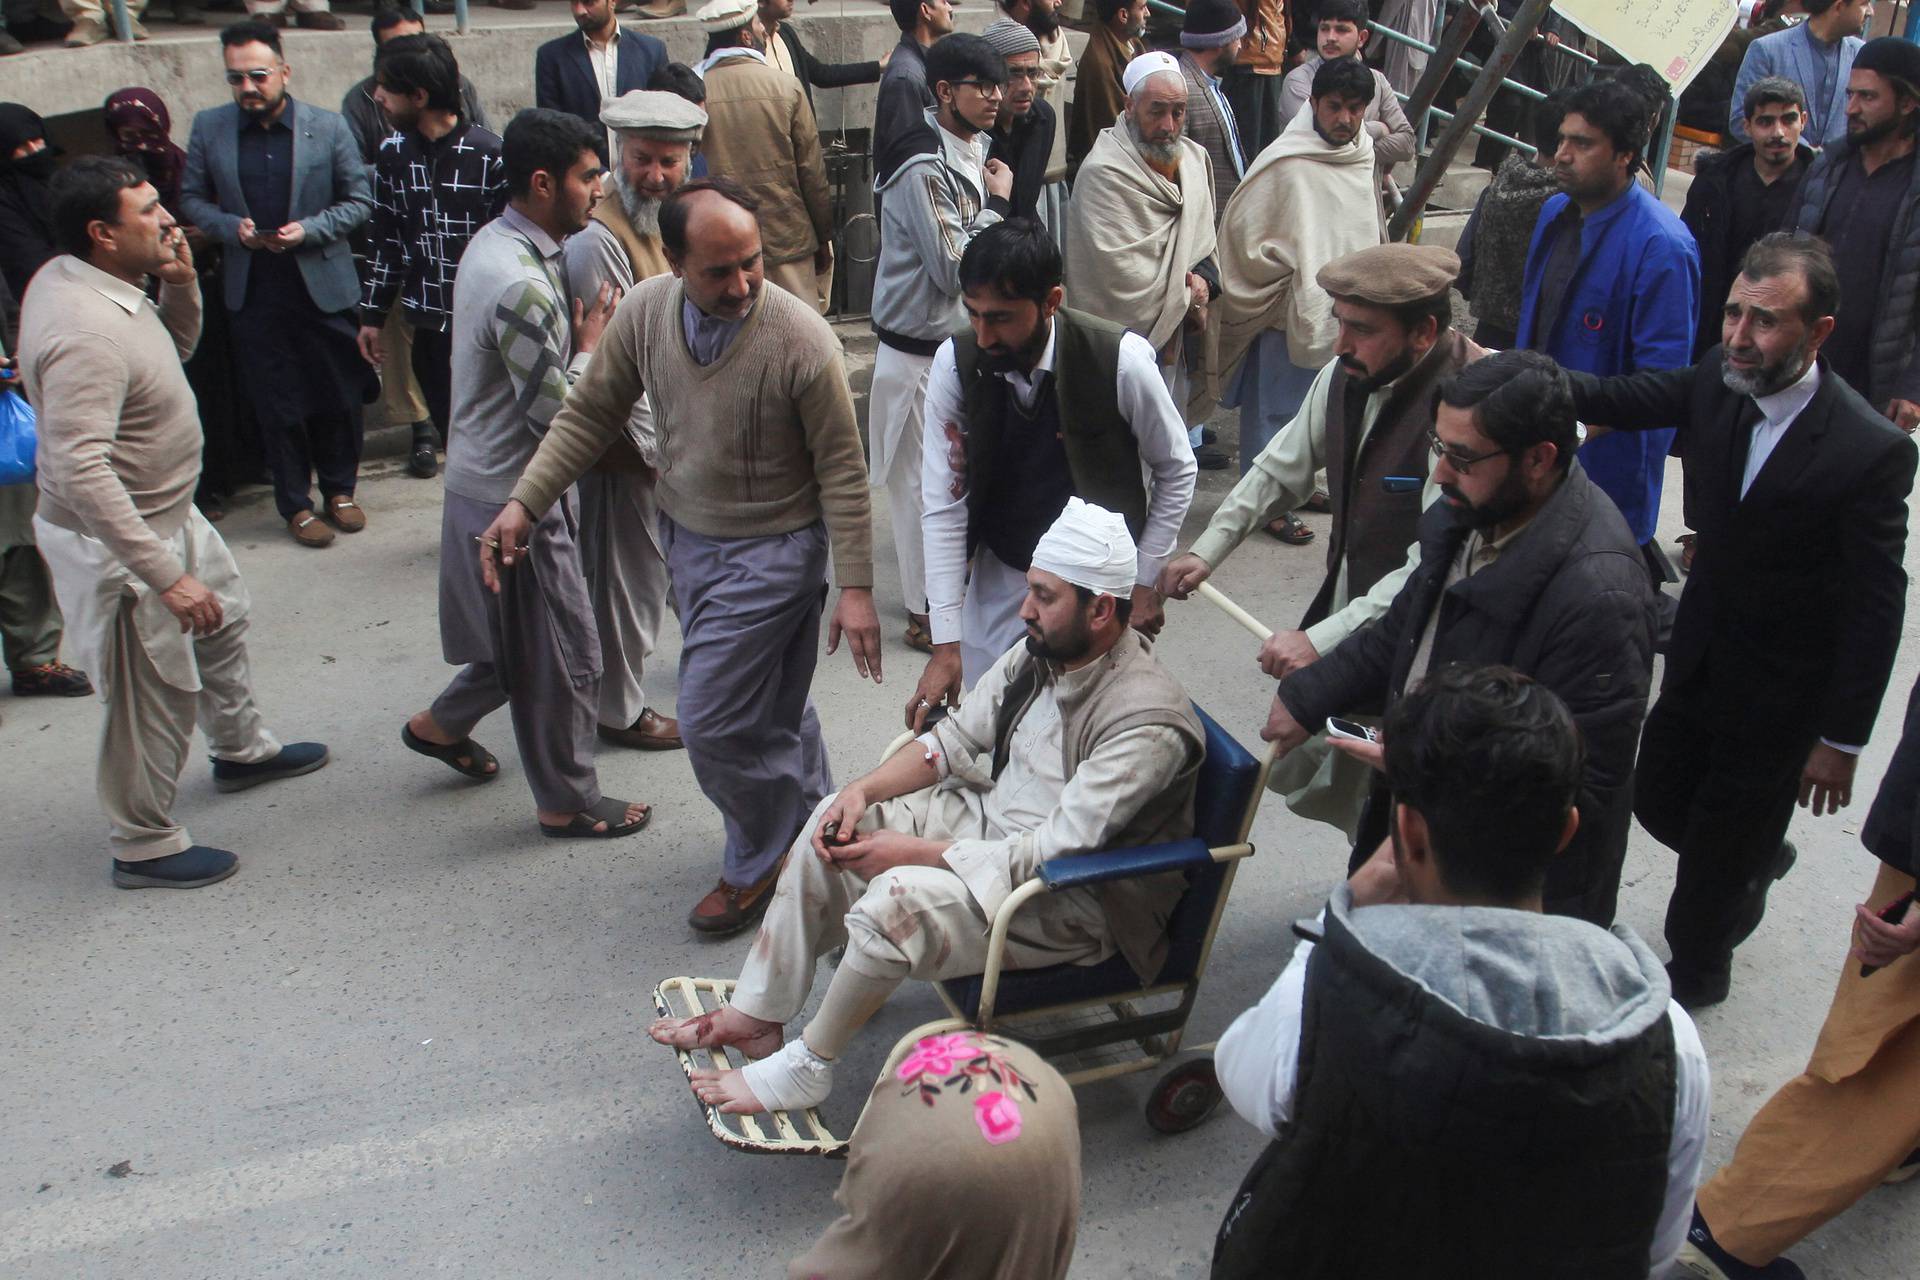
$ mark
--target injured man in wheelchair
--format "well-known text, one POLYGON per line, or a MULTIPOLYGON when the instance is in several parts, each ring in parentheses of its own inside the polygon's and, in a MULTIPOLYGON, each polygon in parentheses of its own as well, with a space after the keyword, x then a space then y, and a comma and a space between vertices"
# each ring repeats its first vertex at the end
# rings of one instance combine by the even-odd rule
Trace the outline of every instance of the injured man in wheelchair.
MULTIPOLYGON (((679 1048, 730 1046, 750 1060, 740 1071, 693 1073, 695 1095, 730 1114, 819 1105, 829 1095, 835 1059, 904 979, 941 980, 983 971, 991 923, 1002 902, 1053 857, 1184 839, 1192 833, 1194 785, 1204 752, 1203 730, 1184 690, 1127 625, 1138 560, 1123 517, 1074 497, 1035 547, 1021 611, 1027 637, 990 668, 949 716, 815 808, 791 849, 730 1004, 699 1017, 660 1019, 649 1029, 654 1040, 679 1048), (784 1043, 783 1029, 807 1001, 819 957, 843 943, 846 949, 818 1011, 801 1035, 784 1043)), ((1040 895, 1015 916, 1005 947, 1006 968, 1098 963, 1119 951, 1145 984, 1156 976, 1166 956, 1166 922, 1186 883, 1175 873, 1040 895)))

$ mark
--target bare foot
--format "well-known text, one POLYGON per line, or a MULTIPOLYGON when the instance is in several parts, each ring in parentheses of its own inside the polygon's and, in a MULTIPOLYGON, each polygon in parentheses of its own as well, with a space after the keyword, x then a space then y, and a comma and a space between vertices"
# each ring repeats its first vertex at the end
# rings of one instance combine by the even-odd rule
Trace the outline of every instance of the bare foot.
POLYGON ((721 1046, 736 1048, 748 1059, 764 1058, 781 1047, 784 1037, 781 1025, 752 1018, 730 1004, 717 1010, 694 1017, 657 1019, 649 1028, 649 1034, 656 1042, 680 1049, 710 1048, 721 1046))
POLYGON ((704 1103, 716 1107, 724 1114, 763 1114, 767 1109, 746 1085, 741 1070, 722 1071, 695 1071, 689 1078, 696 1097, 704 1103))

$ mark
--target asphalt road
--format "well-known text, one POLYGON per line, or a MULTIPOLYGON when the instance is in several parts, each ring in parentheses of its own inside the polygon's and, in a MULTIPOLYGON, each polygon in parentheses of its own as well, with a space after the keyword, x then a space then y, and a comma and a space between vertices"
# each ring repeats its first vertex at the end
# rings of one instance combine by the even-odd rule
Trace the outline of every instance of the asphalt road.
MULTIPOLYGON (((523 1277, 775 1275, 833 1216, 839 1163, 733 1154, 708 1137, 672 1056, 643 1037, 653 984, 670 974, 737 974, 745 942, 696 942, 683 915, 716 878, 719 825, 682 756, 601 751, 607 793, 653 803, 654 824, 637 838, 605 845, 540 839, 504 713, 481 726, 505 776, 479 787, 402 748, 398 729, 446 681, 434 620, 440 489, 382 465, 361 488, 370 528, 320 554, 293 545, 263 500, 236 508, 223 527, 252 589, 255 684, 277 733, 329 742, 334 762, 318 775, 223 797, 196 761, 177 806, 197 837, 241 853, 239 876, 190 894, 113 890, 91 780, 100 709, 93 701, 0 701, 6 823, 0 831, 7 1106, 0 1108, 0 1274, 24 1277, 366 1276, 400 1272, 523 1277)), ((1804 1063, 1844 954, 1851 910, 1875 872, 1854 835, 1882 771, 1917 663, 1909 642, 1861 772, 1862 794, 1838 819, 1795 818, 1801 857, 1756 937, 1739 952, 1732 999, 1699 1019, 1715 1070, 1711 1167, 1725 1160, 1750 1113, 1804 1063)), ((1154 1136, 1139 1114, 1153 1075, 1081 1090, 1086 1192, 1074 1274, 1085 1277, 1202 1277, 1222 1208, 1263 1141, 1230 1113, 1183 1137, 1154 1136)), ((1345 864, 1342 838, 1268 804, 1255 831, 1260 853, 1240 874, 1195 1016, 1193 1040, 1211 1040, 1270 984, 1291 950, 1290 921, 1314 911, 1345 864)), ((823 659, 814 690, 839 778, 862 772, 894 731, 919 665, 900 641, 900 596, 879 502, 879 591, 889 635, 883 688, 858 682, 845 654, 823 659)), ((1176 605, 1161 651, 1201 703, 1255 747, 1271 686, 1254 669, 1252 640, 1206 605, 1176 605)), ((1878 1192, 1795 1251, 1811 1274, 1833 1278, 1905 1275, 1920 1247, 1918 1184, 1878 1192)), ((1255 614, 1282 625, 1298 617, 1324 570, 1324 551, 1255 538, 1215 578, 1255 614)), ((907 987, 852 1052, 826 1116, 845 1131, 892 1040, 940 1010, 930 990, 907 987)), ((1669 854, 1636 832, 1620 918, 1656 943, 1672 873, 1669 854)), ((668 635, 647 684, 657 703, 672 707, 677 635, 668 635)), ((1231 484, 1226 473, 1205 473, 1190 536, 1231 484)), ((1676 475, 1665 529, 1678 532, 1676 475)))

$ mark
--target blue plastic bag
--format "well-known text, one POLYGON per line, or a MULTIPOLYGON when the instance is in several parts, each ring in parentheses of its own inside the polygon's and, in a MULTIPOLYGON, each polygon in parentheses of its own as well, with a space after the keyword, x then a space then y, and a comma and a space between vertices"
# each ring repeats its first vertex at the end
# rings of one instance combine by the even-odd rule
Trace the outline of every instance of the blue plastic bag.
POLYGON ((35 479, 36 423, 34 410, 20 395, 10 390, 0 391, 0 485, 30 483, 35 479))

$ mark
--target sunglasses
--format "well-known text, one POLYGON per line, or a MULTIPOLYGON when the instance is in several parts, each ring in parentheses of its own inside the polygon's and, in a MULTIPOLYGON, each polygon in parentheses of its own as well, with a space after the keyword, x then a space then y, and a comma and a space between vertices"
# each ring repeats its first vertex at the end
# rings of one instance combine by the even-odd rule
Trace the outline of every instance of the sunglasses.
POLYGON ((250 81, 255 85, 264 85, 275 72, 274 68, 255 68, 244 70, 226 70, 224 77, 227 85, 237 87, 250 81))

